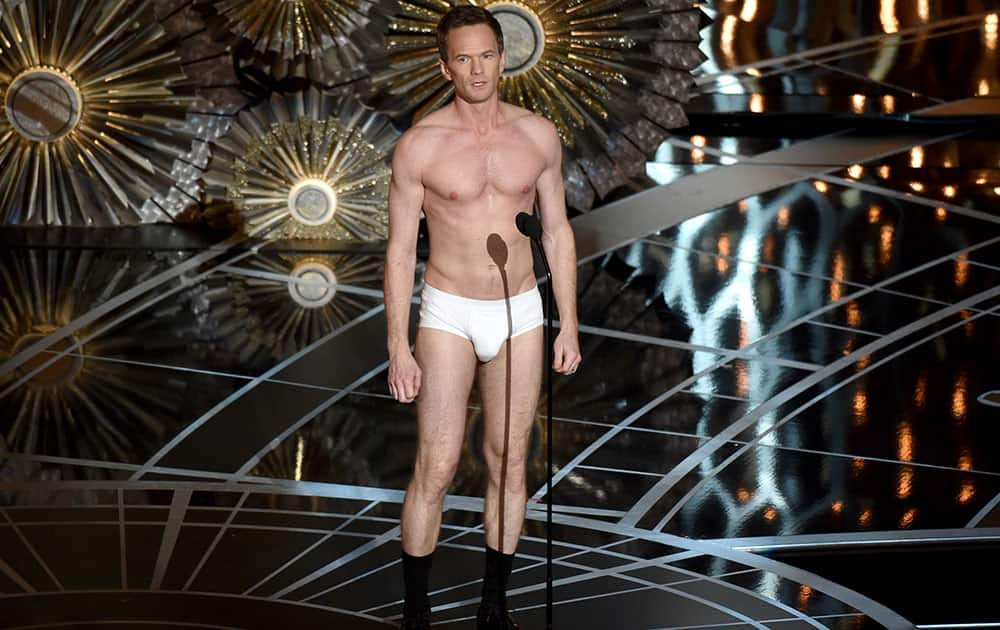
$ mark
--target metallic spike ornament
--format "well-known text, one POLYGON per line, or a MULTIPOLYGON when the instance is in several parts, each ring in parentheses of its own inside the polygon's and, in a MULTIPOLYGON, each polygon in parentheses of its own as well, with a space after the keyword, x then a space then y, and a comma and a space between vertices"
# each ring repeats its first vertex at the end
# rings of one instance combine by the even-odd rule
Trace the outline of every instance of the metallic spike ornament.
MULTIPOLYGON (((580 209, 589 209, 595 190, 601 198, 623 183, 625 177, 644 177, 646 160, 669 130, 687 124, 681 104, 687 102, 691 71, 706 59, 698 48, 703 15, 692 1, 668 0, 479 0, 472 2, 494 13, 504 32, 506 64, 499 88, 501 99, 539 113, 554 123, 569 157, 564 175, 569 200, 580 209)), ((463 1, 412 0, 400 3, 400 11, 391 18, 385 44, 392 67, 373 76, 373 103, 395 116, 417 119, 450 100, 454 90, 439 72, 435 26, 447 10, 463 1)))
POLYGON ((192 148, 192 136, 182 130, 191 98, 178 93, 185 76, 178 57, 142 0, 25 0, 0 15, 0 221, 7 224, 82 225, 115 225, 170 220, 171 214, 150 200, 167 192, 174 183, 171 174, 176 160, 192 148))
POLYGON ((209 200, 228 200, 242 212, 246 231, 250 236, 284 238, 320 238, 368 241, 386 239, 388 226, 387 197, 390 174, 389 155, 399 135, 387 117, 374 112, 349 96, 312 90, 286 95, 276 94, 266 103, 241 113, 227 134, 214 142, 214 154, 203 176, 209 200))

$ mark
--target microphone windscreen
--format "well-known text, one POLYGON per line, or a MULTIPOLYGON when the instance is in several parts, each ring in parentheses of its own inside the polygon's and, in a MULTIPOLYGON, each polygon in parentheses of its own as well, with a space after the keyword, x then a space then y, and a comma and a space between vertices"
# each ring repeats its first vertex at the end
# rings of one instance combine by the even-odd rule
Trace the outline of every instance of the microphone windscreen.
POLYGON ((522 212, 516 216, 515 221, 517 227, 520 232, 531 239, 540 240, 542 236, 542 227, 540 222, 534 215, 522 212))

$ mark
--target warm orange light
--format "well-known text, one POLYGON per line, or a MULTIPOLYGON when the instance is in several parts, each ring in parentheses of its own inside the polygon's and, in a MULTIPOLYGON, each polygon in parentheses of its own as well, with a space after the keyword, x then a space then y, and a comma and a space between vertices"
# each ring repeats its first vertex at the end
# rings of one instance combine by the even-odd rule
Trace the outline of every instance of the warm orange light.
POLYGON ((977 90, 977 96, 985 96, 990 94, 990 87, 989 83, 987 79, 984 78, 979 80, 977 90))
POLYGON ((759 93, 751 94, 750 103, 750 110, 755 113, 762 113, 764 110, 764 102, 763 95, 759 93))
POLYGON ((778 225, 783 228, 787 228, 789 224, 790 218, 790 212, 789 207, 785 206, 779 209, 777 216, 778 225))
POLYGON ((943 188, 943 193, 945 197, 951 198, 955 197, 957 191, 955 187, 950 185, 943 188))
POLYGON ((954 419, 958 422, 964 421, 967 411, 967 399, 968 395, 967 376, 965 372, 961 370, 956 379, 955 386, 952 393, 952 412, 954 419))
POLYGON ((832 282, 830 286, 830 291, 831 301, 835 302, 840 300, 843 296, 843 285, 839 282, 832 282))
POLYGON ((800 609, 805 609, 808 605, 808 603, 811 598, 813 593, 813 589, 809 586, 805 584, 801 584, 799 588, 798 603, 800 609))
POLYGON ((873 515, 871 510, 865 510, 859 515, 858 522, 861 526, 867 527, 871 525, 873 515))
POLYGON ((737 489, 736 495, 737 499, 741 503, 745 503, 750 500, 750 495, 749 491, 745 488, 742 487, 737 489))
POLYGON ((762 253, 762 257, 765 262, 769 264, 773 263, 775 259, 775 253, 776 247, 774 234, 769 232, 763 243, 762 253))
POLYGON ((888 179, 891 174, 891 168, 887 165, 883 165, 878 168, 878 174, 880 178, 884 179, 888 179))
POLYGON ((882 98, 882 105, 883 113, 888 114, 893 114, 895 110, 895 100, 893 95, 884 95, 882 98))
POLYGON ((737 367, 737 394, 742 397, 745 397, 749 391, 749 376, 747 368, 744 364, 737 367))
POLYGON ((864 113, 866 107, 867 101, 866 95, 862 94, 853 94, 851 97, 851 106, 854 113, 860 114, 864 113))
POLYGON ((962 287, 967 283, 968 279, 970 265, 968 255, 966 252, 957 257, 955 264, 955 272, 954 276, 956 286, 962 287))
POLYGON ((863 390, 857 390, 854 395, 852 408, 853 408, 855 426, 861 426, 867 422, 867 393, 863 390))
POLYGON ((859 327, 862 318, 860 306, 857 302, 852 301, 847 304, 847 318, 848 324, 852 327, 859 327))
POLYGON ((992 13, 986 16, 984 26, 984 43, 987 49, 992 52, 997 50, 998 34, 998 16, 996 13, 992 13))
POLYGON ((971 453, 967 449, 963 449, 959 457, 958 468, 965 471, 971 471, 973 466, 973 461, 971 453))
POLYGON ((975 484, 970 480, 965 480, 962 484, 957 498, 958 502, 964 504, 969 502, 975 496, 975 484))
POLYGON ((869 223, 872 224, 876 223, 880 220, 881 216, 881 207, 877 204, 872 204, 869 209, 868 218, 869 223))
POLYGON ((768 507, 763 514, 765 520, 769 522, 773 522, 777 517, 778 514, 776 509, 772 507, 768 507))
POLYGON ((896 0, 880 0, 879 16, 883 31, 887 34, 893 34, 899 32, 899 22, 896 13, 896 0))
POLYGON ((692 150, 690 154, 692 163, 695 164, 701 164, 704 162, 705 154, 703 150, 697 148, 692 150))
POLYGON ((916 192, 921 192, 925 190, 925 186, 922 183, 918 182, 911 182, 909 185, 912 190, 916 192))
POLYGON ((924 151, 923 147, 917 146, 910 149, 910 166, 913 168, 921 168, 924 163, 924 151))
POLYGON ((865 369, 870 365, 871 359, 871 355, 865 355, 859 359, 856 363, 857 368, 861 370, 865 369))
POLYGON ((930 20, 930 0, 918 0, 917 5, 917 14, 921 22, 925 23, 930 20))
POLYGON ((752 22, 756 16, 758 8, 757 0, 744 0, 744 2, 740 14, 740 19, 746 22, 752 22))
POLYGON ((893 248, 894 232, 894 226, 887 224, 881 227, 880 234, 880 261, 883 267, 887 267, 891 261, 893 248))
POLYGON ((691 143, 697 147, 702 148, 706 146, 707 140, 705 136, 700 135, 696 135, 691 137, 691 143))
POLYGON ((897 453, 898 459, 907 462, 913 461, 913 457, 914 439, 911 424, 905 421, 900 423, 897 429, 897 453))
POLYGON ((746 74, 753 77, 758 77, 762 76, 762 74, 760 70, 756 68, 749 68, 746 70, 746 74))
POLYGON ((728 234, 721 234, 717 242, 717 249, 718 253, 722 256, 727 256, 727 257, 731 255, 731 247, 730 240, 728 234))
POLYGON ((938 207, 935 212, 935 217, 938 221, 942 221, 946 220, 948 214, 945 208, 938 207))
POLYGON ((831 506, 832 511, 836 514, 841 514, 844 508, 844 502, 841 500, 836 500, 831 506))
POLYGON ((900 470, 898 475, 896 478, 896 496, 902 499, 908 498, 913 491, 913 468, 904 465, 900 470))
POLYGON ((850 177, 854 179, 860 179, 863 175, 864 171, 863 167, 859 164, 854 164, 849 167, 847 172, 850 177))
POLYGON ((918 410, 923 408, 926 402, 927 384, 927 373, 922 371, 918 378, 914 391, 914 403, 918 410))
POLYGON ((819 180, 815 180, 813 185, 817 191, 824 194, 828 192, 829 186, 824 182, 819 180))
POLYGON ((907 528, 911 526, 915 520, 916 512, 916 508, 911 508, 902 515, 900 522, 900 528, 907 528))
POLYGON ((720 31, 720 49, 726 61, 731 65, 735 65, 735 54, 733 44, 734 44, 736 27, 738 23, 738 18, 733 15, 727 15, 723 20, 720 31))
POLYGON ((851 471, 853 476, 857 477, 862 473, 865 467, 866 463, 864 459, 859 457, 854 457, 852 461, 851 471))

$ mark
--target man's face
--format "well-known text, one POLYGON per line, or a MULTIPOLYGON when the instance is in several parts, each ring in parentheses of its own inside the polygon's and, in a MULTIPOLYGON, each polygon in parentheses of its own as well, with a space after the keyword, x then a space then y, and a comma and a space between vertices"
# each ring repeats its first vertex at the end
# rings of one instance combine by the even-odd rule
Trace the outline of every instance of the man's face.
POLYGON ((453 83, 458 97, 470 103, 479 103, 487 100, 495 94, 500 75, 504 67, 504 55, 497 50, 497 42, 493 31, 486 23, 454 28, 448 35, 448 60, 439 62, 444 76, 453 83))

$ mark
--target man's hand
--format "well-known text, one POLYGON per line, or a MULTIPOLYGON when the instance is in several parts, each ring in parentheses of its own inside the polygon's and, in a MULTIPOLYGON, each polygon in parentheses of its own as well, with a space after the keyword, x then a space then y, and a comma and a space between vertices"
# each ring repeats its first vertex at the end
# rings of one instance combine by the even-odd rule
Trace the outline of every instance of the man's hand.
POLYGON ((574 332, 565 329, 560 331, 555 340, 553 348, 553 369, 560 374, 569 375, 575 373, 579 366, 581 361, 581 357, 579 346, 578 335, 574 332))
POLYGON ((412 403, 418 396, 421 384, 421 370, 411 352, 408 350, 390 358, 390 364, 388 374, 388 384, 390 392, 397 401, 404 403, 412 403))

